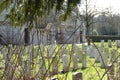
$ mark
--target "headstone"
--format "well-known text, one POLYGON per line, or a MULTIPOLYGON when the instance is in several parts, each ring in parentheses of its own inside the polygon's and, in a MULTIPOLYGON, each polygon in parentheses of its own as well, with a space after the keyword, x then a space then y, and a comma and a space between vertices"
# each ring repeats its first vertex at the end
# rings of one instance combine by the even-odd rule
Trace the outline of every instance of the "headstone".
POLYGON ((82 50, 79 50, 78 57, 78 61, 81 62, 82 62, 82 54, 83 54, 82 50))
POLYGON ((73 53, 76 53, 77 51, 77 47, 74 43, 73 45, 73 53))
POLYGON ((53 75, 58 73, 58 57, 56 56, 51 59, 53 59, 52 66, 52 73, 53 75))
POLYGON ((107 54, 103 52, 102 54, 101 52, 100 58, 100 62, 101 68, 107 68, 107 54))
POLYGON ((87 48, 84 42, 82 45, 82 51, 85 52, 86 52, 86 48, 87 48))
POLYGON ((104 52, 107 56, 108 58, 109 56, 109 49, 108 48, 104 48, 104 52))
POLYGON ((114 64, 109 64, 108 67, 110 75, 114 75, 114 64))
POLYGON ((95 54, 94 50, 95 52, 93 45, 89 45, 91 46, 87 46, 87 54, 91 57, 89 58, 94 58, 94 52, 95 54))
POLYGON ((58 80, 58 78, 51 78, 53 79, 49 79, 52 80, 58 80))
POLYGON ((102 51, 100 47, 98 47, 98 50, 96 47, 95 52, 95 62, 100 62, 100 56, 102 53, 102 51))
POLYGON ((77 59, 78 55, 77 57, 76 53, 74 53, 72 59, 73 57, 73 70, 74 70, 78 69, 78 60, 77 59))
POLYGON ((108 80, 115 80, 114 77, 114 64, 110 64, 109 66, 108 64, 108 69, 109 75, 108 76, 108 80))
POLYGON ((111 48, 112 46, 112 41, 110 40, 108 40, 108 47, 111 48))
POLYGON ((39 62, 41 63, 39 63, 40 67, 40 75, 43 76, 45 74, 46 70, 45 64, 42 58, 41 57, 39 62))
POLYGON ((53 44, 49 46, 48 49, 48 55, 47 53, 48 58, 52 58, 53 55, 54 57, 55 49, 55 45, 53 44))
POLYGON ((86 53, 83 53, 82 56, 82 69, 85 69, 86 67, 86 53))
POLYGON ((101 40, 101 47, 105 48, 104 47, 104 40, 101 40))
POLYGON ((72 79, 73 80, 83 80, 82 77, 82 73, 80 72, 75 72, 74 74, 73 72, 72 79))
POLYGON ((67 54, 63 54, 62 57, 63 66, 63 70, 64 72, 68 72, 69 70, 69 58, 67 54))
POLYGON ((116 41, 116 45, 119 49, 120 47, 120 40, 116 40, 115 43, 116 41))
POLYGON ((110 61, 113 62, 115 60, 116 56, 116 51, 117 50, 113 49, 111 51, 110 57, 110 61))
POLYGON ((118 80, 120 80, 120 60, 118 63, 118 80))

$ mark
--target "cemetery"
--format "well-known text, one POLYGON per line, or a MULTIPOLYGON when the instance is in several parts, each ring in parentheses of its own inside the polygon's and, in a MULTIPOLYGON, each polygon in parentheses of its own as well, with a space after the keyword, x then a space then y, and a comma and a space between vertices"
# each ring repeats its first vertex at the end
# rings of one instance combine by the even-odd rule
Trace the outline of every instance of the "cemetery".
MULTIPOLYGON (((102 1, 102 4, 106 3, 101 0, 96 0, 96 2, 93 0, 2 0, 0 2, 0 80, 120 80, 120 22, 120 14, 116 12, 112 11, 112 6, 111 6, 113 2, 111 2, 110 8, 103 8, 98 6, 97 1, 102 1), (95 5, 93 5, 92 1, 95 3, 95 5)), ((118 1, 116 0, 103 0, 108 1, 105 5, 111 1, 118 1)), ((115 5, 119 2, 116 2, 115 5)))
POLYGON ((11 45, 5 46, 1 46, 0 51, 0 79, 5 80, 119 80, 120 78, 120 63, 119 59, 120 55, 119 44, 118 45, 119 40, 115 41, 108 40, 108 42, 105 42, 104 40, 100 40, 102 41, 100 42, 91 43, 91 45, 87 45, 87 43, 75 44, 59 44, 55 43, 50 45, 43 45, 35 46, 31 44, 31 45, 26 46, 20 45, 22 46, 14 46, 14 47, 11 45))

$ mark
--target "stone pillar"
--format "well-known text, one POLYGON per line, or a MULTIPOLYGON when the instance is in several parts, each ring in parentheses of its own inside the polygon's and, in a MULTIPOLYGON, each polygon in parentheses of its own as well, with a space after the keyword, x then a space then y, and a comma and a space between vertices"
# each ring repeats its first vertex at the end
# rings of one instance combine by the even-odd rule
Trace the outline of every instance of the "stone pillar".
POLYGON ((82 77, 82 73, 80 72, 76 72, 72 74, 72 80, 83 80, 82 77))

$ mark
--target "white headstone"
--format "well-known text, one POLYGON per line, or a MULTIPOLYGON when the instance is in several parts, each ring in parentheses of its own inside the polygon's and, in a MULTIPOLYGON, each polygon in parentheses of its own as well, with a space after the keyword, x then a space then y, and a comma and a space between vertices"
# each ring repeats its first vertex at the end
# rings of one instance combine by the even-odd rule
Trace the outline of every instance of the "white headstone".
POLYGON ((73 46, 73 53, 77 53, 77 47, 74 43, 73 46))
POLYGON ((100 47, 99 47, 95 49, 95 62, 100 62, 100 56, 102 53, 102 51, 100 47))
POLYGON ((100 62, 101 68, 106 68, 107 66, 107 61, 108 63, 107 58, 107 54, 103 52, 100 56, 100 62))
POLYGON ((111 51, 110 57, 110 61, 113 62, 115 60, 116 56, 116 51, 117 50, 113 49, 111 51))
POLYGON ((108 47, 110 47, 111 49, 112 45, 112 41, 110 40, 108 40, 108 47))
POLYGON ((104 47, 104 40, 101 40, 101 47, 105 48, 104 47))
POLYGON ((118 79, 120 80, 120 61, 118 61, 118 79))
POLYGON ((78 61, 77 58, 78 60, 77 56, 78 57, 75 52, 73 55, 73 70, 79 69, 78 68, 78 61))
POLYGON ((41 57, 39 62, 40 68, 40 75, 44 75, 46 71, 45 66, 45 64, 42 58, 41 57))
POLYGON ((83 54, 82 50, 79 50, 78 57, 79 62, 82 62, 82 54, 83 54))
POLYGON ((82 67, 83 69, 86 68, 86 53, 83 53, 82 56, 82 67))
POLYGON ((116 41, 116 45, 119 49, 120 45, 120 40, 116 40, 115 43, 116 41))
POLYGON ((82 51, 85 52, 86 52, 87 45, 86 47, 85 43, 83 43, 82 46, 82 51))
POLYGON ((52 74, 57 74, 58 72, 58 57, 56 56, 51 59, 53 59, 52 66, 52 74))
POLYGON ((108 55, 106 56, 109 57, 109 49, 108 48, 104 48, 104 52, 108 55))
POLYGON ((87 54, 92 58, 94 58, 95 52, 95 47, 92 45, 88 46, 87 47, 87 54))
POLYGON ((47 54, 49 58, 52 58, 53 57, 55 52, 56 46, 57 45, 53 44, 49 46, 48 49, 48 54, 47 54))
POLYGON ((62 56, 63 66, 63 70, 64 72, 68 72, 69 70, 69 56, 67 54, 63 54, 62 56))
POLYGON ((75 72, 74 74, 73 72, 72 79, 73 80, 83 80, 82 77, 82 73, 80 72, 75 72))

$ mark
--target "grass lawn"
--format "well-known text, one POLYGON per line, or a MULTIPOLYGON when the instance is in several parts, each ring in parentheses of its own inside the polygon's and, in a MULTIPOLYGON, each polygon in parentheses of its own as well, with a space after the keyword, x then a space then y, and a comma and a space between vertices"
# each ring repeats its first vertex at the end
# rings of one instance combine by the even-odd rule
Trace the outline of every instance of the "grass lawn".
MULTIPOLYGON (((28 70, 29 75, 34 77, 35 76, 40 77, 40 76, 39 72, 43 72, 40 70, 40 66, 43 64, 44 64, 46 69, 48 69, 48 71, 52 71, 51 65, 53 64, 50 64, 52 60, 53 58, 51 59, 47 58, 47 53, 50 52, 50 49, 47 48, 55 47, 54 48, 53 52, 58 53, 57 56, 59 60, 58 59, 58 64, 56 64, 60 67, 58 67, 59 71, 62 70, 63 70, 62 60, 61 59, 61 54, 64 53, 60 50, 62 45, 58 45, 54 47, 54 46, 54 45, 50 46, 45 46, 43 49, 43 46, 29 46, 25 47, 21 46, 17 47, 17 46, 13 48, 10 48, 10 54, 9 52, 10 62, 12 65, 12 66, 16 66, 17 64, 17 67, 15 67, 15 70, 13 75, 18 78, 19 78, 21 74, 22 76, 26 73, 28 73, 23 71, 26 71, 26 67, 28 70), (43 58, 42 56, 44 56, 44 58, 43 58), (43 60, 44 59, 44 63, 43 61, 42 63, 43 60), (27 60, 27 64, 26 62, 27 60), (49 66, 50 65, 50 68, 49 66)), ((75 70, 77 71, 72 71, 72 66, 73 64, 71 60, 70 67, 70 71, 67 73, 63 73, 65 74, 60 73, 56 75, 51 76, 46 78, 46 80, 48 80, 48 78, 55 77, 59 78, 59 80, 72 80, 72 74, 75 72, 81 72, 83 77, 83 80, 100 80, 100 79, 103 75, 105 73, 105 69, 100 68, 100 63, 95 63, 95 59, 94 58, 90 58, 87 54, 87 67, 86 69, 82 69, 82 64, 80 61, 78 65, 79 69, 75 70)), ((8 48, 4 47, 6 48, 1 49, 0 58, 0 80, 3 76, 4 78, 5 67, 6 57, 9 51, 8 48)), ((66 45, 66 49, 68 52, 70 56, 72 53, 71 45, 69 44, 70 45, 66 45)), ((106 74, 102 80, 107 80, 107 76, 106 74)), ((77 45, 80 50, 82 48, 81 45, 77 45)), ((114 48, 116 49, 115 45, 114 47, 110 48, 109 49, 109 53, 110 51, 110 50, 114 48)), ((95 43, 95 45, 100 46, 100 43, 95 43)), ((120 51, 118 48, 118 52, 117 56, 118 55, 120 51)), ((105 47, 107 47, 107 43, 105 43, 105 47)), ((109 58, 108 59, 108 63, 110 63, 109 58)), ((10 69, 8 71, 12 70, 11 69, 11 68, 9 65, 10 69)), ((118 63, 114 64, 117 65, 117 64, 118 63)))

